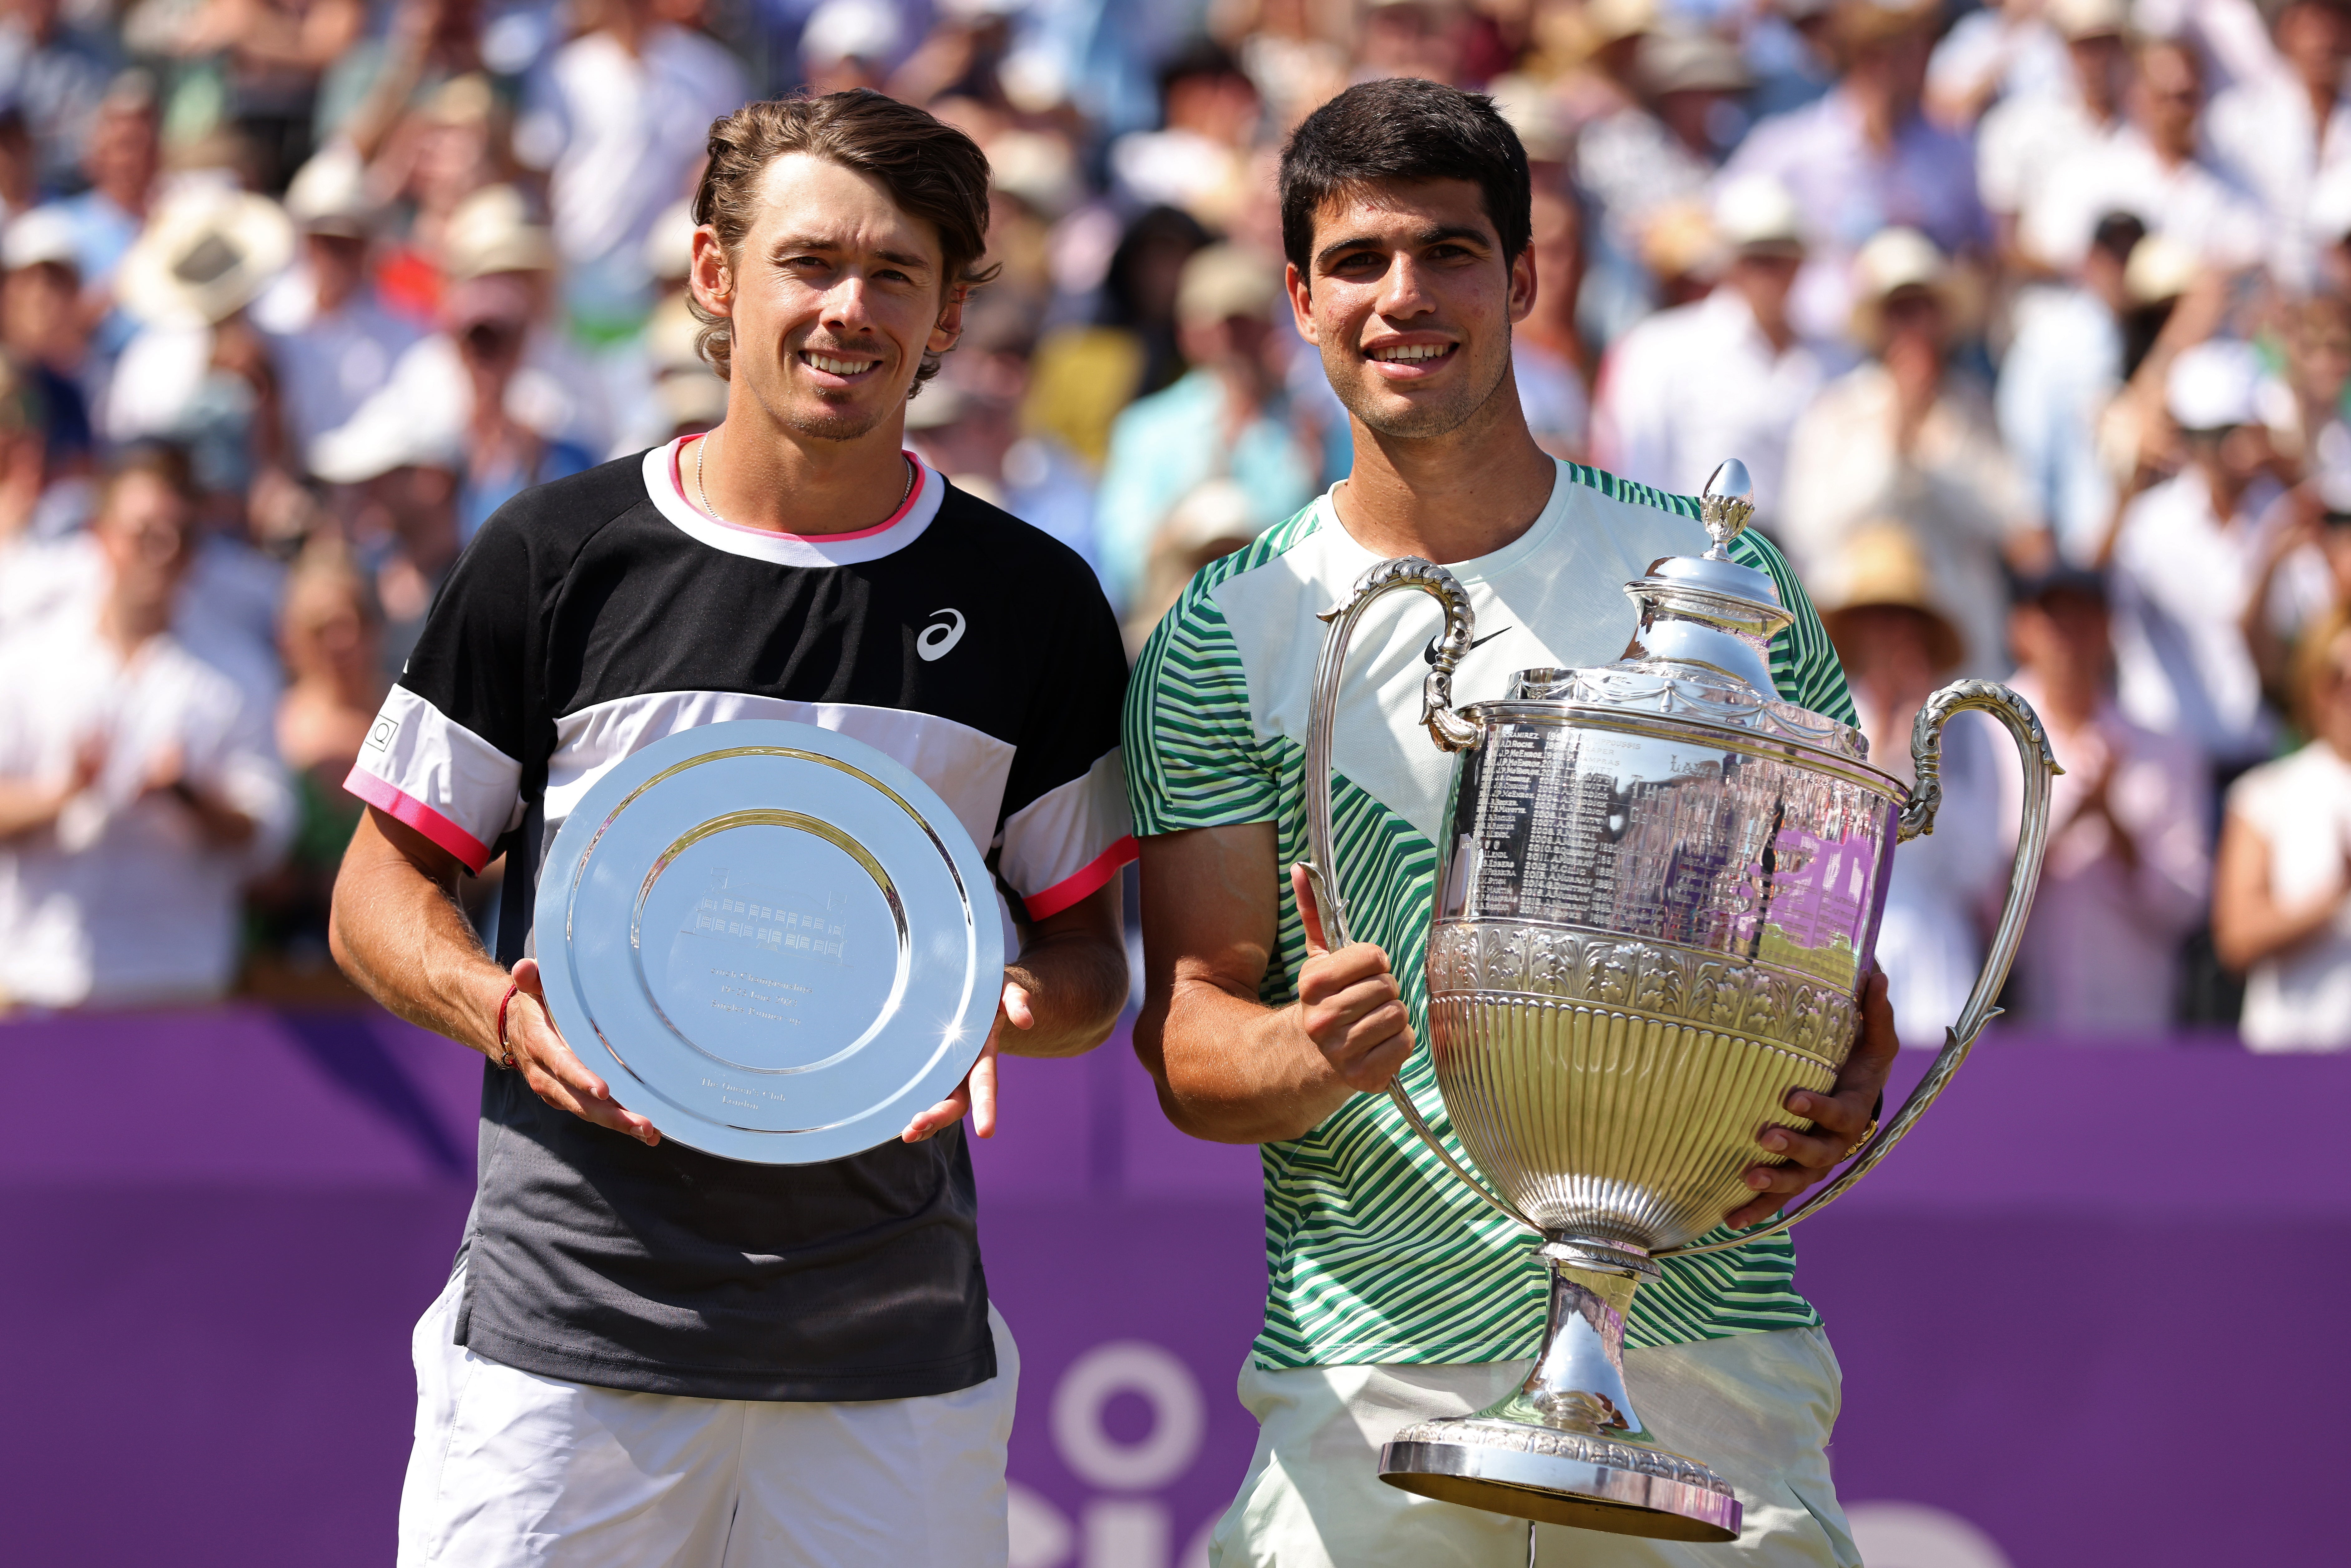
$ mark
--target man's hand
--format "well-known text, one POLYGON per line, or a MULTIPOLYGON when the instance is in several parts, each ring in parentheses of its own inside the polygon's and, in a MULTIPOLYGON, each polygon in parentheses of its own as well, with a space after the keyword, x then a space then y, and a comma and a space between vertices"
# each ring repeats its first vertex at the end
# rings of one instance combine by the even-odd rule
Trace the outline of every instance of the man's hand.
POLYGON ((1828 1095, 1792 1090, 1782 1102, 1789 1112, 1812 1119, 1817 1130, 1810 1134, 1782 1127, 1769 1128, 1759 1140, 1762 1147, 1782 1157, 1778 1162, 1750 1166, 1745 1173, 1746 1185, 1761 1196, 1724 1217, 1733 1228, 1760 1223, 1785 1207, 1789 1199, 1819 1182, 1850 1155, 1870 1125, 1899 1048, 1885 974, 1872 974, 1863 995, 1863 1022, 1859 1039, 1828 1095))
POLYGON ((1300 974, 1299 1004, 1304 1030, 1341 1079, 1359 1092, 1381 1091, 1411 1053, 1414 1040, 1401 990, 1384 949, 1371 944, 1353 943, 1334 952, 1330 947, 1305 865, 1291 867, 1292 886, 1304 930, 1308 958, 1300 974))
POLYGON ((914 1116, 902 1134, 902 1141, 910 1144, 924 1141, 970 1114, 976 1137, 991 1138, 995 1130, 999 1038, 1007 1027, 1028 1031, 1036 1023, 1029 994, 1019 983, 1008 982, 1004 986, 999 1009, 980 1054, 963 1082, 948 1097, 914 1116))
POLYGON ((1128 991, 1120 881, 1113 878, 1075 904, 1029 924, 1017 961, 1008 967, 998 1011, 978 1059, 953 1094, 914 1117, 901 1135, 903 1142, 918 1144, 970 1115, 975 1135, 988 1139, 997 1128, 998 1055, 1069 1058, 1096 1048, 1113 1029, 1128 991))
POLYGON ((649 1120, 627 1110, 613 1100, 608 1084, 585 1066, 562 1039, 547 1009, 539 968, 535 959, 524 958, 514 967, 513 978, 520 989, 507 1008, 505 1045, 532 1092, 547 1104, 637 1139, 651 1148, 661 1143, 661 1134, 649 1120))

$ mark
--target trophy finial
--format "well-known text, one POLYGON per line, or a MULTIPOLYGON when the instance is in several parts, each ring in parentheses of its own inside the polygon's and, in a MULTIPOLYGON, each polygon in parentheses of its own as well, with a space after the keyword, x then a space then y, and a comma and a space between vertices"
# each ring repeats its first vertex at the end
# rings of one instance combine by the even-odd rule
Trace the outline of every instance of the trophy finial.
POLYGON ((1714 545, 1708 553, 1709 559, 1727 559, 1727 546, 1746 528, 1753 514, 1753 483, 1743 462, 1732 457, 1720 464, 1708 480, 1700 497, 1702 520, 1714 545))

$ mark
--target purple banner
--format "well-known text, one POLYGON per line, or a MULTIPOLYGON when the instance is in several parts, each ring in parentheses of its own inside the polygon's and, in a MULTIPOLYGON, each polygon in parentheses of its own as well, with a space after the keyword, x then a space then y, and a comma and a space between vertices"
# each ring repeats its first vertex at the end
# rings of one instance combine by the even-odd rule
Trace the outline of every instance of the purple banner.
MULTIPOLYGON (((2328 1483, 2351 1455, 2336 1415, 2351 1386, 2335 1330, 2351 1278, 2351 1159, 2339 1129, 2351 1092, 2351 1058, 2262 1059, 2219 1049, 2108 1049, 1990 1042, 1938 1109, 1882 1171, 1801 1235, 1802 1282, 1825 1312, 1847 1379, 1834 1460, 1873 1568, 2041 1568, 2339 1561, 2328 1483)), ((406 1337, 444 1273, 469 1199, 477 1058, 379 1016, 232 1010, 45 1019, 0 1027, 15 1113, 0 1151, 0 1240, 11 1265, 0 1318, 17 1358, 0 1465, 13 1560, 99 1568, 386 1562, 413 1406, 406 1337)), ((1012 1457, 1019 1568, 1189 1568, 1245 1468, 1255 1432, 1231 1385, 1257 1322, 1263 1276, 1255 1151, 1201 1145, 1166 1128, 1144 1074, 1116 1043, 1082 1062, 1008 1064, 1004 1134, 979 1155, 990 1284, 1021 1345, 1024 1375, 1012 1457)))

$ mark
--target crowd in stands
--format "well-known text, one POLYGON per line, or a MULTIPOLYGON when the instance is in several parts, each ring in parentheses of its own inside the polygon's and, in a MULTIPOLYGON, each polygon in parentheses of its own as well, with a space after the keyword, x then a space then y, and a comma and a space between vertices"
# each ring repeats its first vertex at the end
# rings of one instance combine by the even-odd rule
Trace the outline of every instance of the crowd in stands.
MULTIPOLYGON (((1194 570, 1286 517, 1348 471, 1351 430, 1285 300, 1273 174, 1287 128, 1353 79, 1411 74, 1491 93, 1531 158, 1538 299, 1513 340, 1518 395, 1547 450, 1678 493, 1734 455, 1755 476, 1759 523, 1799 565, 1837 642, 1875 757, 1907 779, 1911 718, 1929 692, 1961 675, 2009 681, 2039 709, 2061 763, 2047 870, 2007 1001, 2027 1029, 2137 1040, 2231 1026, 2260 1050, 2351 1044, 2351 0, 5 0, 0 6, 0 1010, 331 991, 324 911, 358 805, 340 788, 444 576, 491 511, 519 490, 716 422, 726 404, 684 299, 693 188, 709 121, 752 96, 865 86, 928 107, 979 141, 995 169, 991 285, 973 301, 962 345, 909 408, 909 442, 940 470, 1082 552, 1139 644, 1194 570)), ((1997 729, 1961 721, 1949 732, 1942 829, 1899 857, 1880 944, 1907 1040, 1933 1045, 1973 978, 2006 876, 2019 779, 1997 729)))

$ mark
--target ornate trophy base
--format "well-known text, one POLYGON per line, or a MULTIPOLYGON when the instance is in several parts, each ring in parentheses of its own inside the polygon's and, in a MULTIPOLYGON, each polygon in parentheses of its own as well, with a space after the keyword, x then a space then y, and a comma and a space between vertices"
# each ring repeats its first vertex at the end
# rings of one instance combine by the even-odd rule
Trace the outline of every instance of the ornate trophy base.
POLYGON ((1418 1423, 1397 1433, 1381 1450, 1381 1478, 1391 1485, 1434 1499, 1551 1523, 1643 1537, 1704 1542, 1729 1542, 1739 1536, 1742 1509, 1728 1484, 1702 1464, 1661 1447, 1644 1430, 1626 1393, 1622 1368, 1623 1319, 1639 1283, 1658 1277, 1657 1267, 1639 1249, 1595 1239, 1556 1237, 1540 1251, 1552 1270, 1548 1328, 1538 1362, 1522 1387, 1475 1416, 1418 1423))

